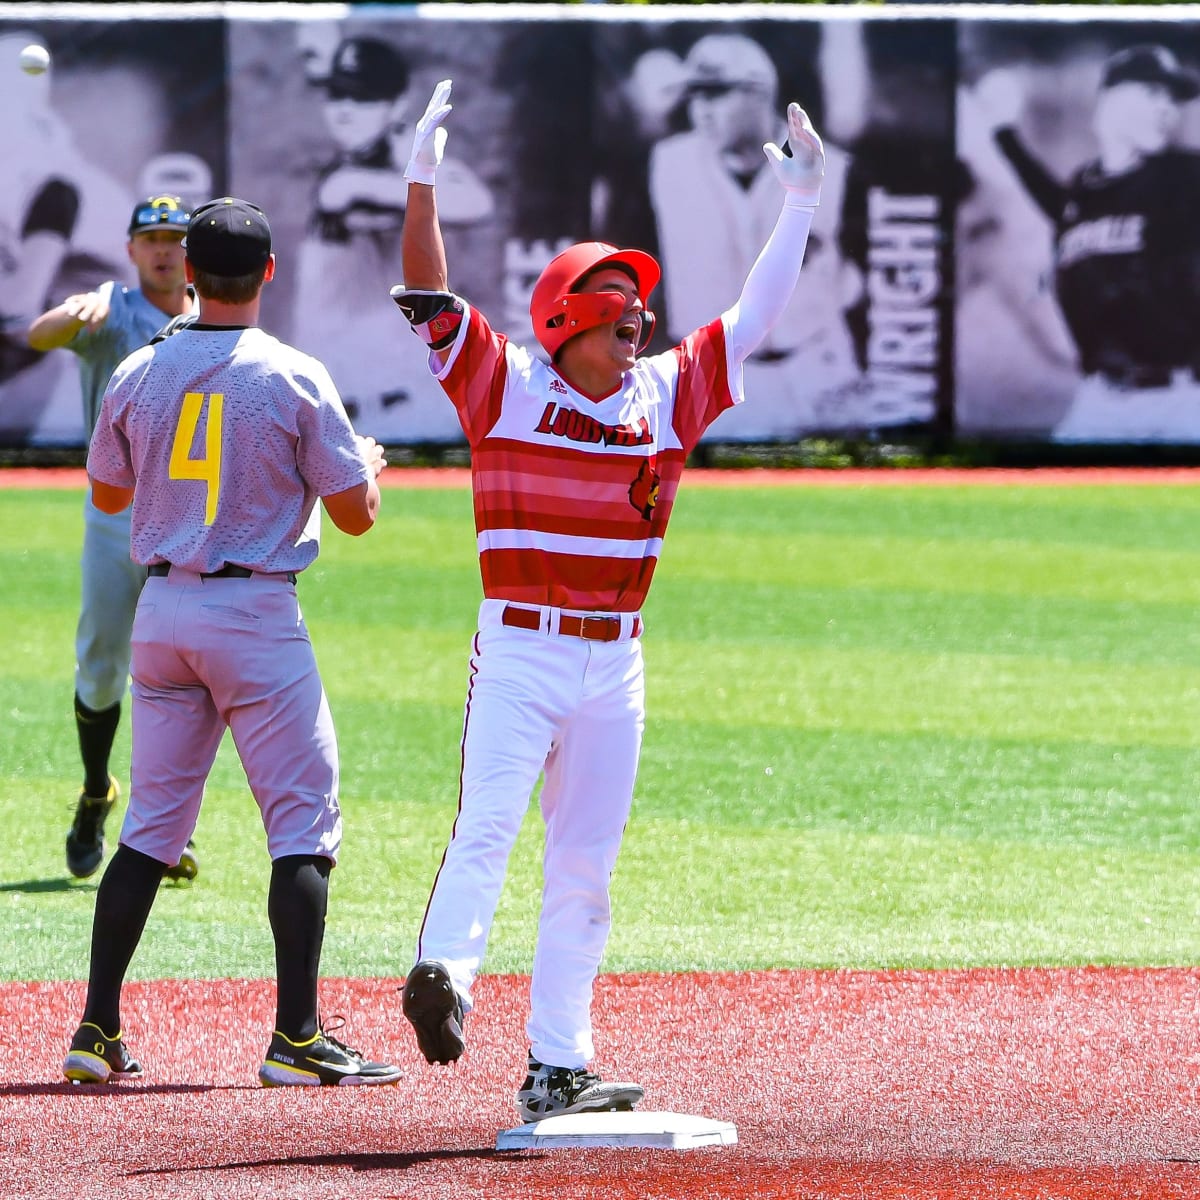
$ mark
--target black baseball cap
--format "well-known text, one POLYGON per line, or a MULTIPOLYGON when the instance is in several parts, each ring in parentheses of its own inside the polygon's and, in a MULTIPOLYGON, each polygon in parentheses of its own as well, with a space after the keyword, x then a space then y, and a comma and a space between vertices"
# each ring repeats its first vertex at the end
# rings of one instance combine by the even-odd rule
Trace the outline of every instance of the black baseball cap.
POLYGON ((1200 94, 1200 78, 1182 67, 1175 55, 1165 47, 1157 44, 1145 44, 1131 47, 1113 54, 1107 61, 1104 69, 1103 84, 1106 88, 1123 82, 1135 82, 1166 85, 1176 100, 1191 100, 1200 94))
POLYGON ((320 81, 332 98, 346 98, 363 101, 393 100, 406 91, 409 83, 408 65, 396 47, 385 41, 368 37, 353 37, 342 40, 335 51, 328 76, 320 81))
POLYGON ((264 268, 271 254, 271 229, 263 211, 247 201, 231 197, 221 197, 199 206, 191 216, 183 244, 188 259, 196 269, 211 275, 228 278, 250 275, 264 268))
POLYGON ((129 223, 128 232, 131 236, 136 233, 154 229, 168 228, 176 230, 182 234, 187 228, 191 215, 187 210, 183 200, 178 195, 163 195, 149 197, 134 207, 129 223))

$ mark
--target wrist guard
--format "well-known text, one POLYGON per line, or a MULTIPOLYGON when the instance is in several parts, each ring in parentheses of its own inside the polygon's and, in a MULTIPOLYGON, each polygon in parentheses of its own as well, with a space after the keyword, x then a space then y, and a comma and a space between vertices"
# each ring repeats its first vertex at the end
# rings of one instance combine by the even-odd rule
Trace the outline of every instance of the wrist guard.
POLYGON ((436 291, 409 290, 398 284, 390 293, 394 301, 409 322, 415 332, 432 350, 439 351, 447 349, 453 344, 463 319, 465 311, 463 301, 451 293, 436 291))

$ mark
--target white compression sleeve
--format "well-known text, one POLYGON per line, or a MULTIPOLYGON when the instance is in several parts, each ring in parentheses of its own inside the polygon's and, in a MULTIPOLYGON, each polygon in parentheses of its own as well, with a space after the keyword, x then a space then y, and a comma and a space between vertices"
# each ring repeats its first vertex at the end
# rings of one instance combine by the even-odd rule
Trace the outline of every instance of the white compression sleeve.
POLYGON ((773 231, 748 274, 739 299, 723 316, 729 332, 728 353, 731 361, 742 362, 759 346, 781 315, 792 295, 799 276, 815 210, 809 207, 791 206, 785 203, 773 231))

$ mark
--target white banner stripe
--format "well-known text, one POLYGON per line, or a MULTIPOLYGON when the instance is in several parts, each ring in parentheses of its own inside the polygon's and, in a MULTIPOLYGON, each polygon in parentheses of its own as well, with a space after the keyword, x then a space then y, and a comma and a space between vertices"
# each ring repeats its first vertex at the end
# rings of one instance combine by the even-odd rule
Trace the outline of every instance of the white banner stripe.
POLYGON ((531 530, 499 529, 480 532, 477 539, 478 548, 481 553, 490 550, 532 550, 551 553, 603 558, 634 559, 661 556, 662 538, 654 538, 632 541, 545 533, 531 530))

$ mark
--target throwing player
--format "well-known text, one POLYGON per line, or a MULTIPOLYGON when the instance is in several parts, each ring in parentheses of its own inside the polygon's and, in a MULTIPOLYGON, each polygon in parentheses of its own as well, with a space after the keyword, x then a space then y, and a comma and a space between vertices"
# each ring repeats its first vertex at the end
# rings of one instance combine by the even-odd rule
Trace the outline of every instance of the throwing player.
POLYGON ((458 815, 429 902, 403 996, 403 1009, 428 1062, 454 1062, 465 1050, 463 1026, 511 851, 539 774, 545 773, 540 803, 545 823, 544 890, 532 976, 527 1073, 516 1099, 526 1122, 566 1113, 630 1108, 643 1097, 636 1082, 606 1082, 588 1069, 594 1054, 590 1009, 592 989, 610 927, 609 883, 630 809, 644 723, 641 608, 651 581, 687 455, 713 420, 742 399, 742 365, 783 313, 798 279, 824 173, 823 144, 798 104, 787 107, 789 157, 772 143, 763 147, 782 188, 782 210, 735 303, 666 353, 639 359, 653 324, 646 304, 661 276, 657 262, 644 252, 591 242, 574 245, 550 262, 532 290, 531 316, 548 365, 496 332, 482 313, 450 291, 433 185, 443 150, 451 84, 439 83, 414 136, 402 254, 404 286, 392 289, 395 300, 430 350, 429 365, 453 405, 470 446, 479 554, 484 593, 470 666, 458 815))
POLYGON ((370 529, 378 512, 382 449, 355 435, 325 367, 257 328, 262 288, 276 271, 269 225, 264 213, 240 199, 222 198, 198 207, 186 229, 187 274, 200 298, 199 321, 123 360, 110 380, 87 458, 94 502, 107 513, 132 505, 132 555, 150 574, 138 603, 133 632, 133 754, 129 802, 118 847, 97 890, 87 1002, 62 1069, 75 1082, 104 1082, 141 1073, 121 1037, 121 986, 167 864, 177 861, 195 825, 207 776, 228 725, 263 819, 272 864, 267 908, 277 956, 276 1029, 258 1076, 264 1085, 386 1084, 400 1078, 394 1066, 368 1060, 323 1031, 318 1018, 318 977, 330 875, 341 842, 338 751, 332 719, 296 593, 296 576, 318 557, 318 495, 337 528, 356 536, 370 529))
POLYGON ((1055 287, 1063 315, 1076 345, 1083 379, 1068 412, 1053 432, 1060 441, 1192 441, 1200 439, 1200 386, 1196 379, 1195 331, 1200 317, 1200 244, 1194 210, 1200 191, 1200 155, 1171 145, 1180 126, 1182 104, 1200 95, 1200 78, 1184 70, 1171 52, 1159 45, 1139 45, 1117 52, 1107 59, 1092 124, 1100 155, 1078 169, 1064 186, 1024 146, 1008 114, 999 118, 994 138, 1035 204, 1053 225, 1055 244, 1055 287))
MULTIPOLYGON (((119 795, 119 784, 108 770, 129 671, 131 630, 137 600, 146 577, 145 568, 130 559, 130 513, 107 514, 98 509, 89 497, 85 499, 80 612, 77 625, 74 712, 83 769, 83 783, 66 843, 66 868, 78 879, 92 876, 103 860, 105 822, 119 795)), ((85 431, 90 439, 110 375, 123 358, 146 344, 169 319, 193 311, 193 299, 185 277, 182 241, 190 215, 179 196, 158 194, 135 206, 129 222, 127 252, 139 279, 135 289, 112 279, 90 293, 73 295, 35 319, 25 335, 30 347, 40 353, 64 346, 78 356, 85 431)), ((167 877, 193 879, 199 870, 194 845, 188 844, 178 862, 168 866, 167 877)))

